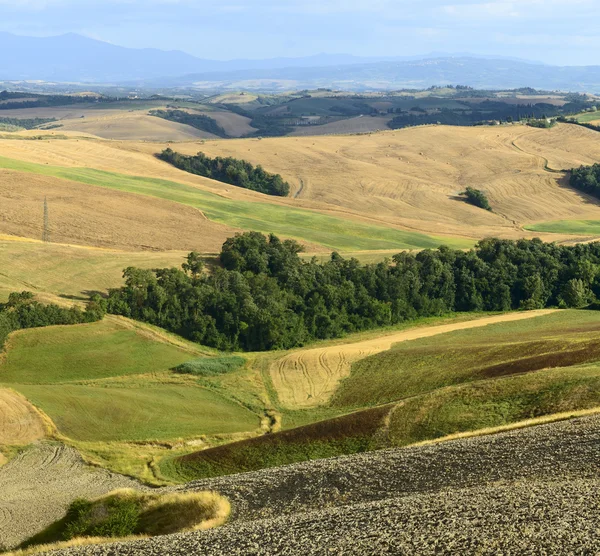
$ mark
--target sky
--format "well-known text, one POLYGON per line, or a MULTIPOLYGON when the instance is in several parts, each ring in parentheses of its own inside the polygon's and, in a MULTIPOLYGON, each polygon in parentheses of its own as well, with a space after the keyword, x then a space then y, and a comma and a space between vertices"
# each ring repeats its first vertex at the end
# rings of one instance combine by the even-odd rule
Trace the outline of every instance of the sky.
POLYGON ((560 65, 600 65, 600 0, 229 0, 0 0, 0 30, 22 35, 45 36, 74 32, 119 45, 138 48, 153 47, 168 50, 182 50, 199 57, 213 59, 296 57, 323 53, 365 56, 412 56, 436 52, 507 56, 560 65))

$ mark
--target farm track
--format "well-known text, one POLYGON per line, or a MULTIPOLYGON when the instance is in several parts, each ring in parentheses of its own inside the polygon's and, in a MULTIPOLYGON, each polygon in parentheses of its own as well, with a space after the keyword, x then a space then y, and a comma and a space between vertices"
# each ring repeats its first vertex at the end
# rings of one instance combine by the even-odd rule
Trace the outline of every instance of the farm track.
POLYGON ((550 314, 554 310, 539 310, 530 312, 512 313, 477 319, 472 321, 427 327, 415 328, 385 335, 375 339, 321 348, 315 348, 295 351, 274 362, 270 369, 271 378, 281 404, 288 408, 301 408, 312 407, 327 403, 342 379, 349 375, 352 363, 369 356, 390 349, 393 344, 455 331, 530 318, 550 314))
POLYGON ((45 437, 46 429, 43 421, 40 415, 35 409, 23 396, 9 389, 0 389, 0 445, 25 445, 45 437))
POLYGON ((175 489, 187 491, 214 489, 232 500, 234 511, 231 524, 206 532, 181 534, 127 543, 73 548, 51 552, 56 556, 163 554, 243 555, 390 554, 596 554, 600 547, 596 526, 600 515, 598 467, 600 459, 600 415, 564 421, 487 436, 450 441, 433 445, 388 450, 303 463, 267 470, 193 482, 175 489))
POLYGON ((93 468, 86 465, 76 450, 61 444, 52 442, 43 442, 32 445, 0 469, 0 546, 13 547, 46 527, 63 516, 69 504, 77 497, 95 497, 118 488, 141 487, 136 481, 98 468, 93 468))

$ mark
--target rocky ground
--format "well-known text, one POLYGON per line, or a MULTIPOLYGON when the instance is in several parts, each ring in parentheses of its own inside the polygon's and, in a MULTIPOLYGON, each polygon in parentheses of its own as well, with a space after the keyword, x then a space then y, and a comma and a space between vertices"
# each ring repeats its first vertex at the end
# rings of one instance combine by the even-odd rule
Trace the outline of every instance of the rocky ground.
POLYGON ((285 555, 330 554, 600 554, 600 417, 588 417, 490 436, 459 440, 431 446, 391 450, 303 463, 275 469, 195 482, 182 486, 180 490, 217 490, 230 498, 235 509, 230 524, 211 531, 167 536, 143 541, 66 549, 51 553, 55 555, 97 555, 280 554, 285 555))
POLYGON ((71 502, 78 497, 96 497, 118 488, 133 487, 139 486, 137 482, 105 470, 86 465, 76 450, 55 442, 41 442, 31 446, 0 469, 0 549, 13 547, 40 531, 64 515, 71 502))

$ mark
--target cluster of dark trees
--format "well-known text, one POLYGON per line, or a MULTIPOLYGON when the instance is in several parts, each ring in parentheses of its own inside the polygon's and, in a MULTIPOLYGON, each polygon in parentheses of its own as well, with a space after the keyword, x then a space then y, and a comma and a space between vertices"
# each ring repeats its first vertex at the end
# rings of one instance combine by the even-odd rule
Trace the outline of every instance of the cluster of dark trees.
POLYGON ((218 124, 216 120, 205 115, 190 113, 182 110, 172 109, 165 110, 157 109, 149 112, 151 115, 175 122, 185 124, 200 130, 208 132, 220 137, 227 138, 228 136, 224 129, 220 126, 218 124))
POLYGON ((442 247, 413 254, 400 252, 389 261, 363 266, 355 259, 345 259, 335 252, 328 262, 304 261, 298 256, 302 248, 294 241, 248 232, 226 240, 220 255, 222 266, 210 274, 203 273, 199 255, 191 253, 184 269, 170 268, 147 270, 130 267, 124 271, 125 287, 109 291, 107 311, 157 325, 196 342, 223 350, 257 350, 288 349, 318 339, 338 337, 350 332, 390 325, 422 316, 439 315, 454 311, 504 311, 512 309, 532 309, 550 306, 573 307, 585 306, 600 295, 600 243, 570 246, 543 243, 539 240, 482 240, 473 251, 464 252, 442 247))
POLYGON ((465 196, 467 202, 473 205, 486 210, 491 211, 492 209, 487 198, 486 194, 482 191, 471 187, 467 187, 465 191, 461 194, 465 196))
POLYGON ((556 116, 581 112, 589 107, 590 103, 579 100, 574 100, 561 107, 545 103, 516 105, 498 101, 487 100, 479 103, 462 102, 466 108, 460 109, 442 108, 439 112, 433 113, 418 114, 403 112, 393 118, 388 124, 390 128, 395 129, 418 125, 439 123, 445 125, 469 126, 483 124, 492 121, 509 122, 525 120, 543 120, 556 116))
POLYGON ((570 186, 599 198, 600 198, 600 164, 597 163, 591 166, 582 166, 571 170, 570 181, 570 186))
POLYGON ((56 118, 12 118, 0 117, 0 124, 10 125, 20 127, 26 129, 33 129, 39 126, 56 121, 56 118))
POLYGON ((85 312, 78 308, 64 308, 53 304, 45 305, 35 301, 32 292, 14 292, 9 295, 8 303, 0 304, 0 350, 10 333, 20 329, 58 325, 77 324, 87 322, 94 322, 102 319, 106 311, 106 302, 97 295, 87 304, 85 312))
POLYGON ((0 101, 5 101, 0 104, 0 110, 9 110, 13 109, 69 105, 94 102, 107 102, 116 101, 116 98, 89 96, 63 95, 50 95, 34 93, 28 93, 0 91, 0 101))
POLYGON ((211 158, 200 152, 194 156, 182 155, 167 147, 158 157, 185 171, 213 179, 236 186, 275 196, 288 196, 290 187, 280 175, 267 172, 259 165, 255 167, 247 161, 236 159, 232 157, 221 157, 211 158))

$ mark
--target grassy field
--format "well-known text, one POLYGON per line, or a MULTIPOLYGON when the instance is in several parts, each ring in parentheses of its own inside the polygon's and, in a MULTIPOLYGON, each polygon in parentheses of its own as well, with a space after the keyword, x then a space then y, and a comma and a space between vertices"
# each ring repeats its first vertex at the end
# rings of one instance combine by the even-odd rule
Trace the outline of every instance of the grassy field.
POLYGON ((561 221, 554 221, 538 223, 525 226, 525 229, 536 232, 579 235, 586 236, 595 236, 600 235, 600 220, 563 220, 561 221))
POLYGON ((389 350, 360 360, 353 365, 350 375, 342 381, 331 403, 339 407, 360 407, 383 404, 433 391, 447 386, 516 374, 528 373, 554 366, 567 366, 600 359, 600 343, 597 339, 600 328, 600 314, 595 311, 560 311, 548 315, 526 320, 502 323, 444 334, 397 344, 389 350))
POLYGON ((194 187, 162 179, 138 177, 92 169, 59 167, 25 162, 0 157, 0 168, 45 175, 111 189, 154 197, 198 208, 211 220, 237 228, 277 234, 286 237, 290 237, 338 250, 406 249, 433 248, 443 244, 458 248, 469 247, 473 242, 464 239, 436 237, 418 233, 348 221, 316 212, 256 202, 235 201, 194 187))
POLYGON ((581 123, 585 123, 594 122, 598 120, 600 120, 600 111, 596 111, 592 112, 587 112, 576 116, 577 121, 581 123))
POLYGON ((54 327, 21 331, 11 336, 7 352, 0 367, 0 382, 23 394, 53 420, 61 434, 79 441, 125 441, 162 440, 255 431, 260 425, 259 416, 226 395, 200 384, 198 380, 173 373, 168 369, 199 356, 198 352, 164 341, 147 329, 131 329, 124 319, 107 319, 102 322, 84 325, 54 327))
POLYGON ((252 439, 185 456, 165 458, 160 466, 166 474, 178 480, 225 474, 320 457, 409 444, 477 430, 505 426, 532 419, 584 410, 600 406, 600 317, 598 312, 569 310, 556 312, 526 320, 501 323, 402 342, 385 351, 353 363, 350 375, 342 381, 327 409, 350 414, 332 418, 324 417, 320 423, 252 439))

